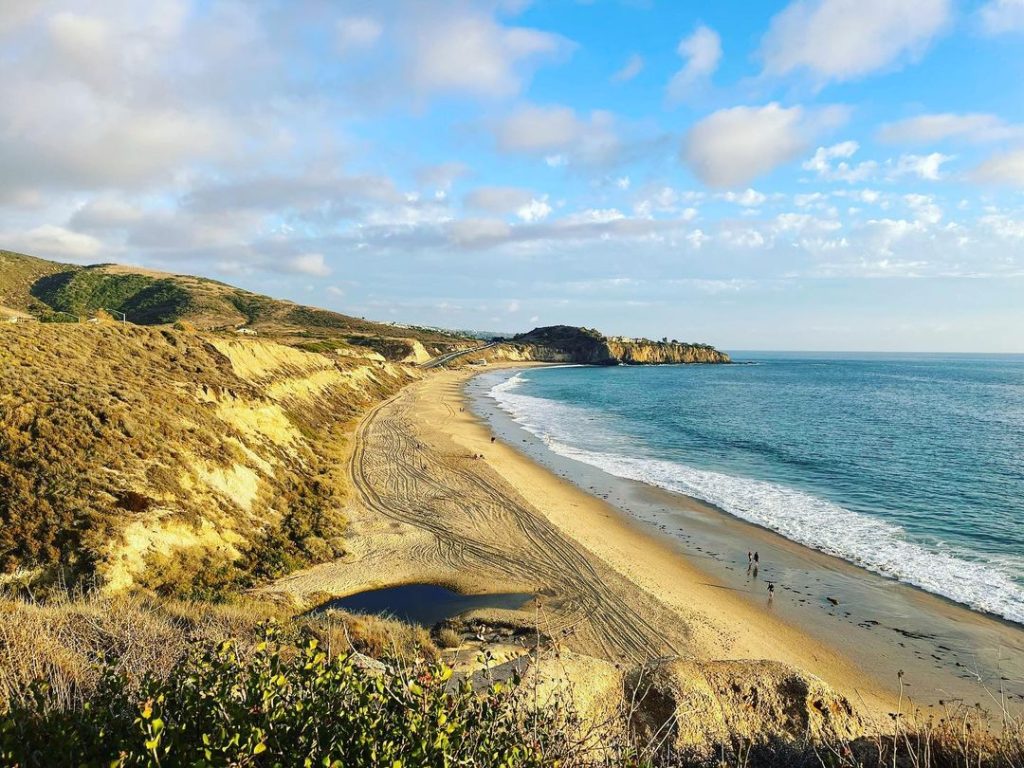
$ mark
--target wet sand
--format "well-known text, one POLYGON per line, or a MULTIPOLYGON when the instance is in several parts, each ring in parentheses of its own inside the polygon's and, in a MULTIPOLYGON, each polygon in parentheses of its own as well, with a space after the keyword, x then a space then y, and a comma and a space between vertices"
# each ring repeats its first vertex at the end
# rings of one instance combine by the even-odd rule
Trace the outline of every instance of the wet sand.
MULTIPOLYGON (((751 609, 767 614, 840 654, 872 689, 894 692, 900 687, 898 673, 902 670, 904 690, 919 706, 938 706, 939 702, 962 701, 996 712, 1005 704, 1013 711, 1024 711, 1024 627, 978 613, 940 597, 875 574, 790 541, 770 531, 738 519, 698 500, 613 476, 588 465, 555 454, 501 411, 485 392, 491 387, 477 378, 466 385, 466 395, 474 412, 487 421, 485 426, 520 455, 613 506, 669 550, 703 572, 705 585, 743 600, 751 609), (748 567, 747 550, 758 550, 761 562, 756 569, 748 567), (767 581, 776 584, 775 598, 768 600, 767 581)), ((830 675, 807 667, 833 684, 830 675)))

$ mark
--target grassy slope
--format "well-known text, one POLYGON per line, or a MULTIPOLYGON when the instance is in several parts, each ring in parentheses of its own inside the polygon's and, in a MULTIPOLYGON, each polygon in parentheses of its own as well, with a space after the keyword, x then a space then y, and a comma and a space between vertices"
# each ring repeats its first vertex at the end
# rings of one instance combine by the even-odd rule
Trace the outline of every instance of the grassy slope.
POLYGON ((266 341, 108 323, 95 325, 32 323, 0 326, 0 573, 28 572, 43 578, 61 563, 77 578, 96 575, 123 586, 135 579, 165 593, 214 594, 226 581, 273 576, 304 564, 338 555, 345 522, 338 511, 346 490, 339 455, 350 419, 409 380, 406 370, 382 363, 301 351, 266 341))
POLYGON ((114 265, 78 266, 61 264, 0 250, 0 305, 42 316, 58 311, 85 317, 103 309, 126 313, 130 322, 143 325, 169 324, 186 320, 202 330, 246 325, 289 344, 321 340, 361 341, 367 338, 393 342, 381 345, 393 350, 391 359, 401 359, 409 350, 408 339, 420 340, 432 353, 472 342, 457 335, 425 329, 395 327, 325 310, 300 305, 249 292, 217 281, 192 276, 163 274, 114 265))
POLYGON ((0 250, 0 305, 23 312, 40 311, 45 308, 31 294, 31 286, 43 277, 75 268, 68 265, 38 259, 4 250, 0 250))

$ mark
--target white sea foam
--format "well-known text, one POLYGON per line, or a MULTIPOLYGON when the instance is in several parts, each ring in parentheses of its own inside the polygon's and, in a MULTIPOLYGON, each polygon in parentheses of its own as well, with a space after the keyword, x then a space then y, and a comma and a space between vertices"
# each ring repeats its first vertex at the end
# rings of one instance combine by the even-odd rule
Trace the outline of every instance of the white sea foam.
POLYGON ((524 428, 542 440, 555 453, 594 466, 614 476, 634 480, 706 501, 737 517, 775 531, 789 539, 961 603, 1024 624, 1024 590, 1007 575, 1013 564, 966 559, 954 553, 932 551, 908 538, 903 528, 875 517, 853 512, 829 501, 780 484, 698 469, 673 461, 581 447, 583 443, 618 448, 611 435, 594 426, 594 413, 590 410, 516 392, 525 380, 521 373, 492 387, 489 395, 524 428))

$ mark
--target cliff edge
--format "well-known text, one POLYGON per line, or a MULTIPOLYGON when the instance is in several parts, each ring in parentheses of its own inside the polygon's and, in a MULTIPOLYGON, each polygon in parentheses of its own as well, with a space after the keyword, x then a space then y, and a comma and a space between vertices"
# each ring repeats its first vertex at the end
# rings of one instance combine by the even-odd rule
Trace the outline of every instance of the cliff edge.
POLYGON ((665 339, 661 341, 619 337, 606 337, 597 330, 562 325, 537 328, 516 336, 506 345, 510 348, 508 356, 513 359, 598 365, 650 365, 691 363, 722 364, 731 362, 729 356, 709 345, 688 343, 665 339))

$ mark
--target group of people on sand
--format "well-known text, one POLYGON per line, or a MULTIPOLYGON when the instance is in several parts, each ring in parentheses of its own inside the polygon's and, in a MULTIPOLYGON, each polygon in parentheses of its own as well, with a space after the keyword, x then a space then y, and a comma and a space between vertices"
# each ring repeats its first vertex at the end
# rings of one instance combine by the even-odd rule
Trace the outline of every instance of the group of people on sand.
MULTIPOLYGON (((752 551, 748 550, 748 573, 752 573, 753 577, 757 579, 760 559, 758 550, 752 551)), ((775 587, 774 582, 770 581, 767 583, 768 599, 770 603, 774 597, 775 587)))

